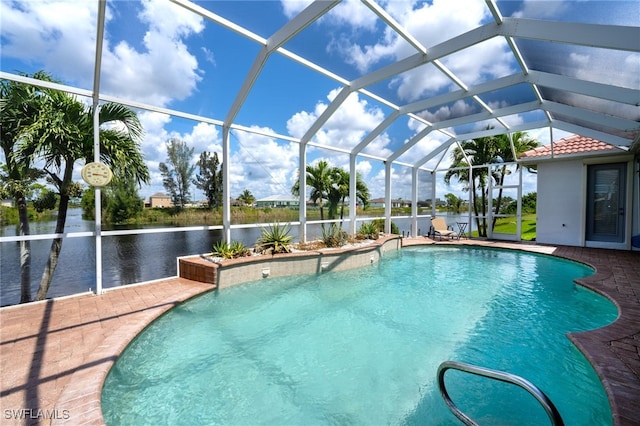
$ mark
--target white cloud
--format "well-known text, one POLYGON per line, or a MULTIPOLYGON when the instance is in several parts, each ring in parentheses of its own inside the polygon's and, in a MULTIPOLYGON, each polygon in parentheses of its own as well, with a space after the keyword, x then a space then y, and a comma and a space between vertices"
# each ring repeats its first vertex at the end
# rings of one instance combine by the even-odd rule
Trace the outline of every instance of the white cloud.
MULTIPOLYGON (((296 178, 296 172, 298 168, 298 144, 286 142, 280 142, 272 138, 262 135, 236 131, 232 131, 231 143, 239 148, 231 156, 231 169, 230 174, 232 179, 230 183, 232 196, 236 196, 248 188, 256 198, 262 198, 273 195, 288 195, 296 178)), ((255 130, 270 131, 270 129, 257 129, 255 130)))
POLYGON ((435 123, 459 117, 472 113, 479 112, 479 108, 477 104, 470 104, 465 100, 458 100, 452 105, 443 105, 433 112, 429 111, 424 111, 418 114, 422 118, 430 122, 435 123))
POLYGON ((19 59, 28 64, 40 67, 51 73, 56 77, 81 84, 85 87, 90 87, 90 78, 92 77, 96 34, 95 25, 97 13, 97 2, 41 0, 37 1, 17 3, 0 1, 0 13, 2 20, 3 56, 19 59))
MULTIPOLYGON (((140 3, 141 11, 138 16, 139 21, 148 27, 143 40, 115 40, 114 34, 106 33, 103 51, 101 87, 103 92, 137 101, 165 106, 172 101, 184 99, 192 94, 201 78, 196 58, 187 48, 184 39, 203 30, 204 26, 203 19, 171 3, 146 0, 140 3), (137 50, 140 43, 144 49, 137 50)), ((96 40, 97 2, 79 1, 40 0, 17 3, 1 2, 2 20, 3 56, 21 60, 26 63, 46 70, 65 82, 88 88, 92 87, 96 40)), ((126 19, 118 14, 113 4, 107 4, 107 31, 116 19, 126 19)))
MULTIPOLYGON (((484 3, 474 0, 449 1, 445 0, 435 0, 431 3, 405 2, 389 2, 384 6, 406 30, 412 34, 427 48, 431 47, 479 26, 490 16, 488 9, 484 3)), ((496 38, 442 59, 443 63, 448 67, 464 82, 469 85, 494 77, 500 77, 513 71, 512 54, 504 41, 496 38)), ((398 60, 418 52, 403 39, 387 28, 378 33, 378 39, 375 43, 363 45, 356 44, 348 31, 335 36, 330 46, 348 63, 352 64, 361 72, 370 71, 374 65, 384 59, 398 60)), ((410 102, 435 93, 449 87, 454 87, 454 83, 433 66, 427 65, 404 73, 393 79, 390 86, 396 90, 400 99, 410 102)), ((339 23, 348 22, 351 31, 361 28, 374 29, 374 23, 369 23, 356 13, 342 15, 339 23)), ((374 19, 376 14, 366 11, 374 19)), ((340 29, 332 27, 336 31, 340 29)))
POLYGON ((283 8, 283 12, 287 18, 291 19, 298 14, 314 1, 312 0, 281 0, 280 2, 283 8))
POLYGON ((356 30, 373 29, 376 24, 376 16, 358 0, 345 0, 332 9, 329 13, 327 17, 322 19, 331 21, 332 25, 336 20, 341 23, 347 24, 356 30))
MULTIPOLYGON (((201 78, 196 57, 188 49, 183 39, 204 29, 202 18, 186 11, 169 2, 143 1, 139 19, 149 27, 142 40, 145 50, 139 51, 126 40, 119 40, 113 49, 107 48, 103 55, 103 79, 105 91, 116 95, 164 107, 172 101, 185 99, 192 94, 201 78)), ((107 41, 111 40, 108 36, 107 41)))
MULTIPOLYGON (((314 137, 314 141, 320 144, 346 149, 350 149, 354 147, 384 119, 384 112, 377 107, 369 105, 366 99, 362 98, 356 93, 352 93, 348 97, 314 137)), ((301 138, 327 107, 327 103, 317 102, 313 112, 301 111, 293 115, 287 122, 287 130, 294 137, 301 138)), ((387 134, 382 134, 371 143, 364 152, 368 152, 380 156, 387 156, 391 154, 388 145, 390 141, 387 134)), ((340 90, 335 88, 327 97, 328 100, 333 100, 340 90)))
POLYGON ((524 0, 522 9, 512 14, 512 16, 518 18, 524 17, 530 19, 556 18, 566 12, 570 7, 567 2, 561 1, 550 1, 528 0, 524 0))

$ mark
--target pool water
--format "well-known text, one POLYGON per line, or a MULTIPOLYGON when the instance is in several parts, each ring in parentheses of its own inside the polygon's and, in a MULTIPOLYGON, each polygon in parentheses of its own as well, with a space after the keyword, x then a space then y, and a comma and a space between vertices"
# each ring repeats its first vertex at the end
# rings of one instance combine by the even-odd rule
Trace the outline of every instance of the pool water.
MULTIPOLYGON (((102 392, 102 407, 106 424, 236 425, 257 424, 292 425, 331 424, 345 425, 398 424, 461 424, 447 409, 436 387, 437 365, 449 359, 519 374, 539 386, 557 406, 566 424, 611 424, 611 413, 603 387, 589 363, 565 336, 567 332, 597 328, 615 320, 617 309, 606 299, 573 283, 574 279, 592 274, 592 270, 584 265, 547 256, 514 251, 440 246, 405 248, 396 253, 387 253, 379 263, 356 270, 258 281, 208 293, 175 308, 150 325, 125 350, 108 375, 102 392)), ((453 400, 480 424, 549 424, 545 412, 529 394, 515 386, 449 370, 445 378, 453 400)))

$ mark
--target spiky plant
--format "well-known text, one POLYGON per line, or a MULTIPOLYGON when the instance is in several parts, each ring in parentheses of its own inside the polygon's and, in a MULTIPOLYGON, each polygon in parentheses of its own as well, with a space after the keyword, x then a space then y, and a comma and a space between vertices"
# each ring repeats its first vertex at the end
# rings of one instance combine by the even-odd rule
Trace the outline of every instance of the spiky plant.
POLYGON ((256 244, 259 251, 273 253, 287 253, 291 251, 290 247, 294 236, 289 235, 291 229, 289 224, 282 224, 276 223, 262 229, 262 234, 256 244))
POLYGON ((249 249, 240 242, 234 241, 230 244, 225 241, 219 241, 214 243, 212 249, 212 255, 220 257, 224 259, 231 259, 239 257, 248 256, 250 253, 249 249))
POLYGON ((333 223, 327 228, 323 227, 322 232, 322 240, 327 247, 341 247, 347 242, 348 238, 348 234, 337 225, 333 223))
POLYGON ((379 229, 375 224, 371 223, 363 223, 360 228, 357 234, 357 238, 362 239, 368 239, 375 240, 379 238, 379 229))

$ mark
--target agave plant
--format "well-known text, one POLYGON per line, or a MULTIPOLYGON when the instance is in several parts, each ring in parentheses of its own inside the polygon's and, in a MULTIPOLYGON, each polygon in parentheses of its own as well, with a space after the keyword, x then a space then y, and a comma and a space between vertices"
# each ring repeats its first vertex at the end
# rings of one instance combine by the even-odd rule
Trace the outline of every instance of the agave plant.
POLYGON ((348 234, 337 225, 333 223, 327 228, 323 227, 322 232, 322 240, 326 247, 341 247, 347 242, 348 238, 348 234))
MULTIPOLYGON (((383 219, 374 219, 371 223, 376 226, 379 232, 384 232, 385 226, 385 220, 383 219)), ((399 229, 395 223, 391 221, 391 233, 394 234, 399 234, 399 229)))
POLYGON ((262 233, 256 244, 259 251, 271 253, 287 253, 291 251, 290 248, 294 236, 289 235, 291 229, 289 225, 276 223, 271 225, 267 228, 263 228, 262 233))
POLYGON ((361 239, 368 239, 375 240, 379 238, 379 230, 377 226, 373 223, 363 223, 360 228, 356 236, 361 239))
POLYGON ((224 259, 229 259, 246 256, 250 253, 249 249, 240 242, 235 241, 230 244, 225 241, 219 241, 213 244, 212 253, 215 256, 221 257, 224 259))

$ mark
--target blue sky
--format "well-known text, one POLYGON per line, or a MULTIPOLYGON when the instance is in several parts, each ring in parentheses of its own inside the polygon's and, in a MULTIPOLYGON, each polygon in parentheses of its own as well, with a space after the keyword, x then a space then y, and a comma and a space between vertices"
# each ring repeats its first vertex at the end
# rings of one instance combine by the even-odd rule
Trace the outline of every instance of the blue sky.
MULTIPOLYGON (((108 1, 101 88, 105 94, 221 120, 225 118, 261 46, 247 37, 215 24, 166 1, 108 1)), ((1 70, 7 72, 31 72, 44 69, 66 84, 91 90, 98 1, 2 0, 0 12, 2 45, 1 70)), ((345 1, 283 47, 350 81, 416 52, 404 40, 391 33, 369 9, 358 1, 345 1)), ((270 57, 234 123, 286 136, 300 138, 342 87, 340 83, 276 53, 270 57)), ((285 140, 232 130, 231 142, 231 196, 236 196, 247 188, 258 198, 287 193, 296 179, 298 164, 298 146, 285 140)), ((436 0, 428 2, 406 1, 383 1, 379 4, 428 48, 494 19, 483 0, 436 0)), ((138 112, 146 133, 141 145, 153 179, 140 193, 144 196, 163 190, 157 164, 166 160, 165 141, 176 136, 195 148, 194 163, 202 150, 221 153, 221 128, 149 111, 138 112)), ((498 1, 502 15, 543 19, 571 19, 583 22, 638 25, 638 3, 617 1, 569 2, 559 1, 498 1)), ((389 107, 370 97, 354 93, 313 139, 313 143, 352 148, 391 112, 389 107)), ((305 1, 203 1, 196 4, 244 27, 257 36, 267 38, 309 3, 305 1)), ((443 63, 470 86, 518 71, 504 39, 494 39, 442 59, 443 63)), ((453 90, 450 82, 429 64, 373 86, 370 90, 400 105, 453 90)), ((375 155, 389 155, 422 129, 423 124, 403 118, 376 139, 365 152, 375 155)), ((356 165, 376 198, 384 195, 384 165, 378 160, 362 157, 356 165)), ((392 198, 410 198, 410 168, 394 167, 392 198)), ((308 162, 326 159, 332 164, 347 168, 348 155, 313 147, 308 150, 308 162)), ((423 112, 425 118, 438 120, 468 111, 469 104, 459 103, 423 112)), ((435 131, 411 150, 410 159, 428 152, 447 138, 435 131)), ((502 105, 503 93, 487 94, 485 102, 494 107, 502 105)), ((549 142, 549 130, 528 132, 544 144, 549 142)), ((512 116, 507 121, 514 124, 536 117, 512 116)), ((535 189, 535 179, 528 177, 525 192, 535 189)), ((530 89, 524 87, 519 96, 531 98, 530 89)), ((438 194, 452 191, 461 194, 458 184, 438 194)), ((568 135, 554 131, 554 140, 568 135)), ((429 197, 423 191, 418 198, 429 197)))

